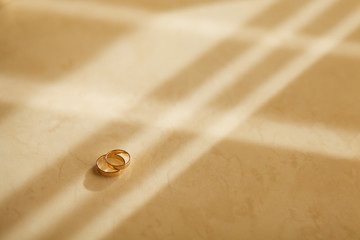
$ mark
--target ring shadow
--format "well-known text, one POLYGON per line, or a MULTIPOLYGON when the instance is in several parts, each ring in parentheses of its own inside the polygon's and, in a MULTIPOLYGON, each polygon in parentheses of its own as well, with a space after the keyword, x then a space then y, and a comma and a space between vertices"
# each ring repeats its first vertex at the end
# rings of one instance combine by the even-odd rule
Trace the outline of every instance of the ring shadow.
MULTIPOLYGON (((104 190, 101 196, 95 195, 90 198, 70 215, 64 215, 55 226, 48 228, 42 235, 40 239, 55 239, 53 238, 65 239, 69 238, 86 226, 88 221, 95 218, 99 212, 106 211, 113 203, 121 198, 121 194, 129 192, 136 187, 157 168, 154 166, 163 164, 165 160, 173 156, 182 149, 182 147, 192 140, 195 136, 188 135, 183 132, 178 132, 168 136, 159 143, 152 149, 143 156, 137 156, 137 160, 131 168, 132 176, 126 183, 120 186, 114 185, 104 190), (155 159, 151 155, 157 155, 155 159), (137 165, 141 163, 141 167, 137 165)), ((208 53, 201 57, 191 65, 178 75, 189 75, 196 74, 195 69, 204 67, 208 61, 206 56, 221 54, 227 43, 231 46, 237 44, 230 39, 218 45, 208 53)), ((277 56, 281 56, 281 60, 275 64, 276 68, 280 68, 282 64, 298 53, 286 50, 282 51, 274 51, 270 58, 275 60, 277 56)), ((156 98, 158 93, 163 93, 169 91, 169 87, 162 86, 158 89, 156 89, 149 95, 156 98)), ((213 67, 220 68, 233 58, 234 54, 230 54, 225 57, 223 64, 214 64, 213 67)), ((171 86, 182 85, 183 83, 181 78, 175 77, 175 80, 170 83, 171 86)), ((240 51, 235 51, 238 55, 244 47, 241 43, 234 47, 240 51)), ((188 91, 186 89, 183 96, 187 95, 188 91)), ((248 89, 251 92, 256 86, 248 89)), ((209 76, 215 71, 211 71, 207 76, 209 76)), ((200 84, 195 83, 195 88, 200 84)), ((185 87, 190 91, 193 89, 185 87)), ((262 82, 260 80, 258 84, 262 82)), ((170 94, 166 96, 172 96, 170 94)))
MULTIPOLYGON (((77 209, 76 214, 72 214, 63 218, 57 226, 60 228, 55 229, 49 228, 44 236, 68 236, 85 225, 87 219, 95 217, 97 212, 109 207, 110 203, 119 197, 120 192, 115 190, 116 194, 110 192, 115 188, 120 187, 113 184, 107 188, 102 188, 102 186, 89 186, 91 180, 83 185, 87 185, 89 190, 96 191, 103 190, 103 196, 96 196, 77 209), (107 204, 103 205, 104 198, 107 204), (60 231, 66 229, 65 233, 60 231)), ((40 181, 40 177, 30 182, 26 187, 19 189, 14 196, 1 203, 1 210, 4 206, 15 207, 19 207, 25 214, 29 214, 37 209, 41 203, 45 203, 49 198, 54 196, 58 190, 45 188, 45 190, 36 189, 33 196, 36 201, 28 203, 21 207, 27 197, 22 191, 35 184, 40 181)), ((99 149, 98 144, 104 140, 108 139, 110 133, 115 128, 112 124, 103 129, 90 140, 75 148, 73 152, 78 153, 88 152, 87 156, 94 161, 93 157, 99 155, 94 149, 99 149)), ((88 169, 89 163, 81 164, 71 154, 59 159, 59 164, 66 159, 74 159, 72 165, 67 165, 65 173, 66 179, 60 182, 60 190, 69 184, 76 181, 79 175, 79 169, 88 169)), ((139 161, 143 166, 133 165, 132 169, 136 169, 136 171, 132 171, 135 181, 126 185, 126 187, 121 186, 126 192, 135 187, 144 178, 144 174, 150 174, 154 168, 154 164, 149 160, 147 162, 145 156, 140 156, 139 161)), ((191 137, 182 137, 174 134, 174 139, 179 137, 180 144, 175 144, 175 149, 172 147, 173 141, 169 142, 171 150, 167 154, 157 157, 158 161, 155 163, 162 164, 168 158, 176 153, 178 150, 177 146, 191 140, 191 137)), ((57 172, 53 168, 48 175, 46 172, 41 174, 45 175, 46 183, 50 186, 54 186, 55 179, 53 175, 57 175, 57 172)), ((10 217, 9 223, 0 224, 7 230, 15 225, 18 219, 10 217)), ((116 139, 123 139, 124 142, 127 137, 123 138, 123 132, 116 137, 112 139, 110 144, 118 143, 116 139)), ((162 152, 163 147, 169 146, 169 145, 159 144, 160 148, 156 148, 150 155, 158 152, 162 152)), ((108 150, 109 140, 104 142, 101 148, 108 150)), ((95 176, 91 175, 88 170, 89 178, 94 178, 95 176)), ((77 156, 77 158, 84 158, 84 156, 77 156)), ((256 150, 260 152, 262 148, 256 150)), ((225 182, 225 186, 230 185, 225 182)), ((120 128, 126 128, 125 126, 120 128)), ((44 177, 40 175, 42 179, 44 177)))
POLYGON ((119 200, 123 193, 130 192, 141 184, 156 171, 157 167, 165 163, 165 161, 173 156, 180 151, 187 143, 192 141, 195 137, 193 134, 184 132, 173 132, 154 147, 145 152, 143 155, 133 156, 132 164, 120 177, 114 185, 104 188, 101 194, 96 194, 91 197, 69 215, 65 215, 53 226, 49 226, 38 239, 67 239, 87 225, 87 222, 96 217, 101 212, 106 211, 114 202, 119 200))
MULTIPOLYGON (((360 166, 358 158, 349 159, 313 153, 252 144, 245 142, 224 140, 194 162, 193 166, 168 185, 150 201, 123 222, 103 239, 116 239, 119 234, 125 238, 134 239, 161 239, 165 238, 178 239, 194 238, 201 239, 236 239, 240 236, 245 239, 307 239, 316 236, 326 239, 360 239, 359 224, 360 208, 357 203, 360 196, 360 166)), ((305 123, 308 127, 314 124, 324 124, 331 128, 345 129, 350 133, 358 133, 359 127, 358 105, 360 101, 357 91, 360 85, 356 80, 360 74, 358 66, 359 59, 342 55, 335 55, 330 52, 297 78, 282 92, 257 112, 254 117, 260 115, 263 119, 269 118, 279 122, 286 121, 295 124, 305 123)), ((219 102, 220 107, 231 108, 245 95, 259 84, 251 85, 247 77, 244 83, 236 85, 242 94, 236 95, 234 89, 234 99, 219 102)), ((280 52, 282 57, 274 70, 293 57, 293 52, 280 52)), ((256 75, 255 71, 249 75, 258 82, 263 78, 256 75)), ((360 34, 356 32, 347 39, 352 39, 360 34)), ((270 58, 277 59, 276 51, 270 58)), ((268 71, 273 71, 270 63, 268 71)), ((222 94, 217 99, 225 99, 222 94)))
POLYGON ((79 68, 92 59, 94 59, 101 50, 108 46, 121 35, 127 32, 131 29, 128 24, 104 21, 99 19, 88 19, 72 15, 18 8, 8 7, 3 9, 0 15, 0 73, 8 76, 25 77, 37 81, 51 80, 73 71, 79 68))
POLYGON ((104 190, 106 184, 113 183, 114 179, 105 179, 97 176, 92 173, 89 167, 94 165, 98 156, 109 151, 109 148, 117 148, 121 145, 126 145, 126 143, 136 132, 141 131, 142 126, 135 124, 126 124, 122 122, 112 122, 105 126, 79 145, 70 150, 62 157, 58 159, 52 164, 51 168, 46 168, 35 177, 27 181, 27 183, 14 191, 11 195, 1 200, 0 205, 0 209, 2 216, 0 219, 0 238, 15 227, 22 220, 22 216, 29 216, 59 194, 63 190, 77 182, 79 178, 85 177, 85 184, 87 189, 91 191, 97 191, 104 190), (95 184, 94 177, 97 180, 95 184), (21 215, 17 214, 20 211, 21 215))
POLYGON ((15 104, 4 102, 0 102, 0 124, 2 120, 2 119, 9 115, 14 109, 16 107, 15 104))
MULTIPOLYGON (((89 170, 89 166, 93 165, 96 158, 99 154, 98 150, 105 149, 103 152, 108 152, 110 145, 117 144, 114 148, 118 147, 117 143, 121 142, 126 143, 132 135, 139 131, 138 127, 129 127, 122 122, 117 124, 111 124, 106 126, 83 143, 71 150, 69 154, 58 159, 51 169, 47 169, 41 172, 35 177, 29 180, 27 184, 19 188, 9 197, 1 201, 0 208, 6 217, 0 219, 0 236, 11 230, 21 221, 21 217, 15 211, 22 212, 25 216, 29 216, 48 201, 56 196, 63 189, 75 182, 83 175, 78 172, 88 171, 85 174, 85 181, 82 183, 87 190, 96 192, 99 191, 106 192, 111 190, 113 186, 107 187, 103 185, 107 180, 101 181, 101 184, 95 183, 98 177, 89 170), (63 169, 59 180, 59 169, 63 169), (121 134, 113 129, 121 129, 121 134), (64 162, 67 164, 61 167, 64 162), (92 159, 90 163, 87 159, 92 159), (28 192, 31 188, 31 193, 28 192), (123 129, 130 129, 125 131, 123 129), (133 133, 128 132, 131 130, 133 133)), ((82 205, 84 207, 79 207, 77 211, 82 212, 75 217, 71 214, 71 219, 66 218, 64 222, 61 221, 58 225, 66 225, 67 232, 60 234, 70 234, 84 225, 88 221, 77 221, 75 219, 86 215, 88 219, 98 214, 88 209, 94 209, 90 205, 100 206, 97 201, 103 203, 103 197, 95 195, 94 200, 82 205), (69 222, 73 223, 69 227, 69 222)), ((147 161, 149 152, 146 157, 140 157, 143 161, 141 166, 147 171, 138 170, 137 172, 142 174, 134 174, 133 178, 138 180, 133 182, 141 181, 144 175, 151 174, 153 169, 151 162, 147 161)), ((137 160, 132 165, 131 169, 127 170, 123 177, 130 174, 132 169, 136 169, 136 162, 141 162, 141 160, 137 160)), ((51 235, 51 231, 56 232, 60 229, 54 229, 48 228, 44 236, 51 235)), ((136 112, 144 106, 140 105, 134 107, 131 111, 136 112)), ((132 188, 129 186, 135 187, 135 185, 127 184, 127 189, 132 188)), ((116 185, 121 186, 121 181, 118 181, 116 185)), ((158 152, 162 152, 161 149, 156 148, 158 152)), ((191 65, 188 70, 191 71, 191 65)), ((161 159, 165 161, 166 157, 161 159)))
POLYGON ((102 191, 110 186, 119 179, 112 177, 106 177, 99 175, 99 174, 96 169, 96 166, 93 166, 86 172, 83 184, 84 186, 87 190, 95 192, 102 191))

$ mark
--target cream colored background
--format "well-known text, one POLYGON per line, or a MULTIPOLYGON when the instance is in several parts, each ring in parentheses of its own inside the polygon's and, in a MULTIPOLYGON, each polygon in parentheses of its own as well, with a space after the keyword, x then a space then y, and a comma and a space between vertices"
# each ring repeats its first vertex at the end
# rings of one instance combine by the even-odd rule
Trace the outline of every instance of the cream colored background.
POLYGON ((360 2, 356 0, 312 0, 287 1, 264 0, 242 1, 208 0, 178 1, 156 0, 52 0, 12 0, 0 8, 0 144, 1 148, 0 199, 0 239, 300 239, 360 239, 360 21, 360 2), (114 148, 124 148, 132 154, 133 164, 118 178, 104 178, 93 173, 96 158, 114 148))

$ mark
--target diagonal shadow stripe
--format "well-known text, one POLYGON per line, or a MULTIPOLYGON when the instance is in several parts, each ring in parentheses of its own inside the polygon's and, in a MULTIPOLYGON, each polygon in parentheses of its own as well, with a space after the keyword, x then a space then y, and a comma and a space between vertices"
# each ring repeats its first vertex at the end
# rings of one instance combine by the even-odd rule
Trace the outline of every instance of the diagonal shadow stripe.
MULTIPOLYGON (((220 2, 224 2, 224 0, 187 0, 178 1, 158 0, 145 0, 147 1, 139 0, 101 0, 101 4, 106 4, 113 5, 117 7, 123 6, 127 6, 137 8, 145 9, 151 11, 164 11, 177 10, 183 8, 200 6, 202 5, 215 4, 220 2)), ((233 0, 225 0, 226 1, 235 1, 233 0)), ((100 1, 98 0, 91 0, 94 1, 100 1)))
POLYGON ((313 23, 313 24, 307 26, 300 31, 300 34, 315 36, 319 36, 327 34, 327 32, 333 28, 345 17, 350 14, 355 9, 360 5, 360 1, 348 0, 344 0, 342 1, 338 1, 328 9, 317 17, 313 23))
MULTIPOLYGON (((359 223, 360 208, 357 203, 360 196, 360 175, 355 173, 360 171, 359 159, 342 159, 316 154, 292 151, 276 147, 250 144, 246 142, 232 141, 224 139, 197 160, 194 165, 169 184, 146 204, 102 239, 116 239, 120 236, 125 239, 240 239, 239 236, 244 239, 312 239, 315 233, 317 237, 325 239, 358 239, 360 235, 358 229, 359 223)), ((114 215, 122 213, 114 211, 114 215)))
POLYGON ((129 24, 105 22, 98 19, 86 19, 78 17, 74 15, 64 15, 54 12, 50 13, 42 11, 23 9, 19 7, 14 7, 10 6, 4 9, 0 15, 0 71, 2 75, 30 78, 33 81, 51 81, 63 75, 76 70, 95 57, 102 49, 110 44, 120 36, 129 32, 132 28, 129 24))
POLYGON ((259 110, 256 115, 270 119, 279 122, 295 122, 301 125, 307 125, 318 124, 325 125, 333 129, 343 129, 352 132, 358 132, 360 129, 360 112, 354 109, 360 109, 360 95, 359 97, 360 82, 357 80, 360 79, 359 58, 333 55, 329 54, 314 64, 310 70, 303 73, 289 86, 277 96, 259 110))
MULTIPOLYGON (((83 167, 82 163, 77 161, 69 161, 75 165, 66 172, 66 180, 59 183, 57 183, 58 169, 56 167, 52 170, 47 169, 39 173, 37 177, 29 180, 27 184, 16 190, 16 192, 7 198, 1 201, 0 208, 2 212, 14 212, 6 218, 2 218, 0 222, 1 224, 0 235, 2 236, 6 233, 12 230, 21 219, 15 212, 17 208, 29 216, 47 202, 55 197, 57 193, 71 184, 71 182, 75 182, 80 176, 78 173, 83 167), (39 183, 39 182, 46 183, 46 189, 42 191, 41 187, 36 189, 32 193, 32 201, 27 201, 28 196, 27 189, 31 189, 39 183), (57 188, 50 186, 54 186, 56 181, 57 188)), ((126 126, 116 126, 110 125, 110 127, 106 126, 86 142, 75 148, 72 152, 87 152, 90 159, 92 159, 99 154, 95 151, 95 147, 99 141, 108 139, 107 133, 113 130, 114 127, 120 129, 128 127, 126 126), (87 151, 91 148, 91 152, 87 151)), ((55 166, 60 166, 62 162, 68 159, 74 159, 70 154, 56 161, 55 166)), ((127 135, 121 135, 120 139, 128 140, 132 134, 130 133, 127 135)), ((130 111, 136 111, 137 108, 141 108, 141 106, 136 106, 130 111)), ((117 140, 117 145, 122 141, 117 140)), ((109 149, 107 148, 104 152, 105 152, 109 149)), ((139 130, 134 130, 134 132, 139 130)))
POLYGON ((99 155, 99 150, 101 153, 109 151, 109 146, 119 147, 119 144, 123 144, 129 140, 136 132, 140 131, 142 127, 135 124, 131 125, 120 122, 111 123, 101 129, 86 141, 70 150, 69 153, 57 160, 55 164, 50 168, 46 168, 35 177, 27 182, 25 185, 15 191, 12 195, 1 201, 0 206, 0 211, 3 217, 0 218, 0 236, 3 236, 14 228, 22 220, 22 216, 29 216, 55 197, 58 193, 65 189, 81 177, 83 172, 87 170, 89 166, 93 166, 94 162, 99 155), (20 211, 21 215, 16 214, 20 211))
POLYGON ((156 166, 160 166, 168 159, 176 155, 187 143, 192 141, 197 136, 183 132, 175 132, 170 135, 162 139, 155 147, 150 149, 140 156, 136 156, 136 164, 135 161, 131 168, 131 172, 128 171, 123 174, 131 174, 125 184, 118 185, 111 187, 100 193, 91 197, 74 211, 60 219, 58 223, 45 231, 38 239, 68 239, 76 232, 86 225, 91 219, 95 218, 100 213, 111 206, 114 202, 118 201, 120 197, 136 188, 156 170, 156 166))
MULTIPOLYGON (((60 235, 63 237, 68 238, 73 234, 78 231, 86 225, 86 222, 89 221, 91 218, 95 218, 97 213, 99 209, 94 209, 94 211, 89 212, 88 213, 86 208, 90 207, 88 206, 90 205, 86 205, 87 207, 77 209, 79 213, 72 214, 71 216, 65 216, 62 220, 61 218, 59 225, 57 226, 63 226, 62 228, 49 230, 49 232, 45 233, 42 238, 45 239, 49 238, 53 238, 60 235), (62 232, 58 229, 65 229, 69 229, 69 232, 62 232), (81 217, 83 213, 84 214, 86 215, 86 220, 88 220, 84 222, 85 218, 81 217), (74 219, 74 215, 79 216, 78 218, 74 219), (71 225, 70 226, 69 222, 73 221, 71 225)), ((120 196, 118 195, 116 196, 118 197, 113 197, 113 194, 116 195, 116 194, 120 194, 119 191, 116 191, 110 195, 105 197, 110 199, 110 203, 115 200, 120 196)), ((90 203, 93 200, 89 199, 90 203)))
POLYGON ((288 19, 295 15, 298 10, 304 7, 311 2, 311 0, 299 1, 295 1, 277 0, 273 5, 260 15, 254 18, 249 22, 248 26, 256 28, 264 28, 268 30, 272 30, 281 24, 285 20, 283 19, 288 19))
POLYGON ((257 65, 250 69, 236 81, 213 98, 213 100, 206 105, 209 107, 214 107, 218 109, 219 113, 225 111, 232 108, 238 104, 243 99, 247 96, 255 89, 266 81, 267 81, 268 77, 279 71, 283 67, 290 61, 302 53, 298 50, 286 49, 280 47, 280 48, 275 49, 257 65))
POLYGON ((160 101, 172 102, 180 101, 192 93, 203 84, 212 76, 240 55, 254 43, 230 39, 225 39, 212 48, 211 50, 199 58, 188 67, 187 67, 174 77, 168 80, 157 90, 153 92, 150 98, 159 100, 160 101))
MULTIPOLYGON (((59 192, 81 177, 80 171, 84 170, 84 166, 82 162, 74 161, 70 161, 74 165, 68 166, 69 170, 65 172, 66 179, 58 183, 57 175, 58 169, 63 161, 75 158, 71 155, 67 155, 62 158, 57 160, 52 170, 47 169, 43 171, 36 177, 30 180, 27 184, 16 190, 16 192, 9 197, 3 200, 0 204, 1 212, 13 212, 8 218, 2 218, 0 222, 1 227, 0 230, 0 236, 2 236, 13 229, 21 219, 15 212, 23 212, 26 216, 30 215, 51 199, 53 199, 57 194, 59 192), (28 201, 28 194, 27 189, 32 189, 40 182, 46 184, 44 191, 40 186, 33 190, 31 194, 32 201, 28 201), (50 186, 56 186, 56 188, 50 186)), ((111 124, 105 127, 87 141, 70 152, 72 153, 79 152, 87 152, 91 161, 92 166, 95 159, 99 154, 95 149, 99 149, 97 145, 98 142, 104 142, 114 129, 121 129, 121 130, 129 128, 123 123, 119 123, 118 126, 111 124), (90 152, 87 150, 89 149, 93 150, 90 152)), ((127 134, 118 135, 112 139, 116 139, 116 148, 122 141, 127 142, 131 136, 140 131, 137 126, 135 129, 127 134)), ((143 109, 141 103, 130 110, 130 112, 135 112, 139 109, 143 109)), ((102 152, 107 152, 109 147, 108 147, 102 152)))
MULTIPOLYGON (((80 227, 80 226, 83 224, 80 224, 79 229, 80 227)), ((77 228, 76 230, 78 230, 77 228)), ((54 192, 55 192, 55 191, 54 190, 54 192)))
MULTIPOLYGON (((265 52, 259 53, 265 48, 271 49, 267 46, 264 46, 269 37, 252 42, 246 41, 241 41, 235 34, 219 43, 215 49, 194 64, 195 68, 185 69, 178 75, 174 78, 168 81, 150 97, 160 101, 164 101, 173 103, 184 99, 194 93, 194 91, 207 83, 219 70, 227 67, 234 60, 248 63, 244 69, 247 70, 247 68, 258 61, 257 55, 266 56, 265 52), (205 58, 208 63, 206 69, 198 67, 198 62, 204 62, 205 58), (246 56, 242 59, 238 59, 240 55, 246 56), (228 54, 231 58, 227 57, 228 54)), ((267 31, 276 30, 275 34, 283 34, 283 31, 296 31, 298 23, 305 24, 303 12, 310 11, 309 7, 315 9, 315 13, 322 11, 325 6, 310 4, 312 1, 298 1, 294 4, 287 1, 278 1, 271 5, 260 14, 249 20, 249 22, 244 25, 259 28, 262 22, 274 22, 268 27, 267 31), (290 22, 285 21, 289 16, 290 22), (265 19, 267 20, 256 20, 257 18, 265 19), (274 11, 277 17, 272 16, 274 11), (295 14, 302 13, 298 16, 295 14), (287 11, 282 10, 287 9, 287 11)), ((308 17, 311 21, 313 13, 308 17)))
MULTIPOLYGON (((0 230, 0 236, 1 236, 12 230, 21 219, 15 212, 17 211, 24 212, 26 216, 30 215, 48 201, 56 196, 58 192, 59 192, 81 177, 78 172, 84 169, 83 163, 75 161, 70 161, 75 165, 65 173, 67 179, 59 183, 58 182, 57 175, 58 168, 55 167, 51 170, 47 169, 43 171, 36 177, 30 180, 27 184, 16 190, 16 192, 9 197, 3 200, 0 204, 1 212, 13 212, 7 219, 3 218, 0 222, 1 227, 0 230), (26 201, 28 196, 27 189, 33 189, 39 182, 46 183, 45 191, 40 188, 34 189, 31 201, 26 201), (55 185, 58 187, 50 187, 55 185)), ((91 164, 92 166, 94 160, 99 154, 95 152, 95 148, 97 142, 107 139, 106 133, 109 134, 114 128, 123 129, 127 128, 126 124, 122 126, 116 126, 110 125, 110 127, 106 126, 102 129, 85 143, 75 148, 72 152, 84 152, 91 153, 86 149, 92 149, 91 164)), ((141 131, 138 129, 135 130, 127 135, 120 135, 116 143, 117 147, 121 143, 120 139, 127 140, 136 132, 141 131)), ((62 162, 68 159, 74 159, 70 154, 56 161, 55 166, 61 167, 60 166, 62 162)), ((142 104, 140 104, 129 111, 136 112, 137 110, 142 108, 142 104)), ((107 148, 102 152, 107 152, 109 148, 107 148)))
MULTIPOLYGON (((342 24, 341 24, 333 31, 335 36, 337 40, 340 40, 345 36, 343 35, 355 27, 353 25, 349 26, 348 25, 347 31, 341 31, 344 30, 340 27, 344 25, 342 24)), ((358 11, 357 11, 353 13, 353 14, 346 18, 346 22, 345 20, 344 24, 354 24, 354 21, 358 19, 358 14, 357 16, 358 11)), ((354 236, 354 228, 355 230, 358 223, 358 222, 354 225, 352 225, 352 229, 349 230, 351 231, 340 231, 344 229, 341 229, 337 228, 341 233, 340 234, 344 235, 349 233, 350 232, 349 236, 352 237, 354 236)), ((324 55, 320 51, 319 55, 314 55, 314 60, 313 58, 312 62, 315 63, 320 60, 320 57, 324 55)), ((349 222, 351 222, 359 214, 356 214, 351 216, 349 222)), ((337 166, 332 168, 332 171, 337 170, 337 167, 341 165, 342 163, 341 164, 337 164, 337 166)), ((358 198, 358 196, 356 196, 350 201, 352 202, 358 198)), ((352 166, 349 166, 345 172, 347 174, 347 170, 352 169, 352 166)), ((354 159, 338 159, 342 161, 344 160, 348 161, 354 159)), ((306 186, 310 184, 308 181, 307 183, 302 185, 306 186)), ((344 206, 348 205, 346 201, 343 205, 344 206)), ((358 177, 356 177, 356 181, 360 181, 358 177)), ((307 65, 306 69, 312 65, 307 65)), ((331 173, 326 174, 331 177, 331 173)), ((326 169, 327 165, 328 164, 324 164, 326 169)), ((329 184, 330 187, 332 187, 332 184, 329 184)), ((129 222, 133 219, 128 219, 129 222)), ((331 194, 334 196, 337 194, 331 194)), ((322 229, 326 229, 326 225, 325 227, 322 229)), ((123 224, 123 221, 120 222, 123 224)), ((323 156, 321 157, 325 157, 327 156, 323 156)), ((333 159, 335 158, 331 158, 329 159, 333 159)), ((358 210, 360 209, 356 209, 354 210, 358 210)), ((337 222, 333 223, 336 224, 337 222)), ((341 210, 338 211, 341 212, 341 210)), ((341 221, 340 224, 342 224, 341 221)), ((348 188, 351 189, 353 188, 348 188)), ((183 237, 185 236, 180 236, 183 237)))

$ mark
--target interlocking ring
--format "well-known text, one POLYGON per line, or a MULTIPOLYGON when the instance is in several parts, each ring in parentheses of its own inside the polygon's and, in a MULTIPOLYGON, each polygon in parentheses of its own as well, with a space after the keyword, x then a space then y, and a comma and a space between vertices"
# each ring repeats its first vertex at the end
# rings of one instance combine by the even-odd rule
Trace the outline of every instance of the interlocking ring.
POLYGON ((117 176, 121 174, 124 170, 126 168, 130 165, 130 154, 123 150, 117 149, 111 151, 106 154, 99 157, 96 162, 96 169, 98 173, 104 176, 109 177, 117 176))
POLYGON ((118 170, 122 170, 126 168, 130 165, 130 154, 124 150, 117 149, 109 152, 105 155, 105 159, 108 165, 113 168, 118 170), (120 160, 120 163, 116 162, 115 163, 110 161, 110 159, 115 159, 120 160))

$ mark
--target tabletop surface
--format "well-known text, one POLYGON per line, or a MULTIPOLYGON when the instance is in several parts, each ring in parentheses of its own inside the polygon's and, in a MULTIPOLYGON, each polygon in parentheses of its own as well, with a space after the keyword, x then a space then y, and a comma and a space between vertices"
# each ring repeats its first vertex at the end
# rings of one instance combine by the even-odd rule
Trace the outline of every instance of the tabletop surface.
POLYGON ((268 239, 360 239, 360 2, 356 0, 255 0, 251 1, 211 0, 174 1, 162 0, 31 0, 2 0, 0 10, 0 150, 1 155, 0 182, 0 239, 268 239), (113 149, 123 149, 131 153, 131 165, 118 177, 102 177, 94 171, 95 159, 113 149))

